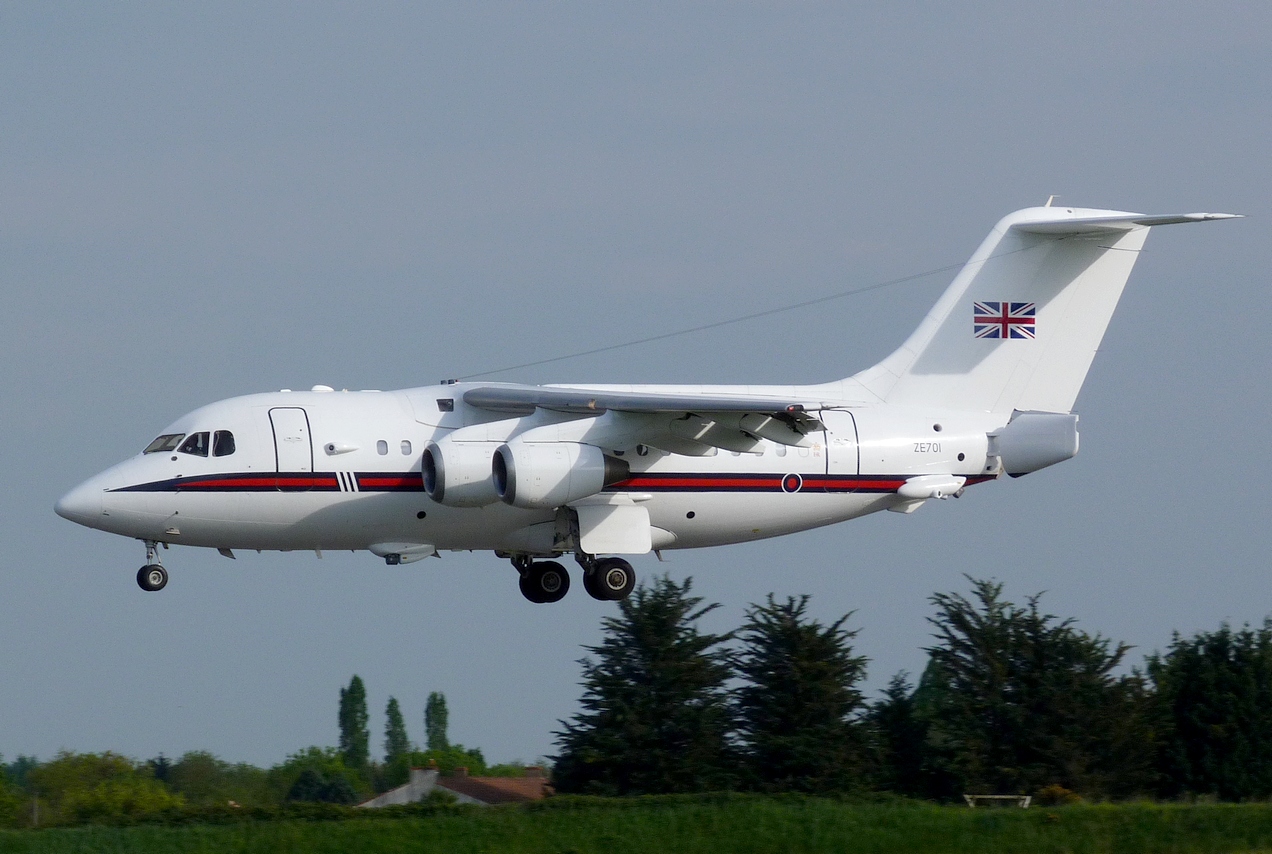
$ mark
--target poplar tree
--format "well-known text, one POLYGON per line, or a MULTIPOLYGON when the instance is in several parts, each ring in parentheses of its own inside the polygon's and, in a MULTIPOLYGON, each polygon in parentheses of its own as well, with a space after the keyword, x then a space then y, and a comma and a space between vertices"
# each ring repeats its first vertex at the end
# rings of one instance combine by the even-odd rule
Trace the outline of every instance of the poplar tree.
POLYGON ((450 747, 447 733, 448 725, 448 712, 445 697, 441 692, 431 692, 427 699, 425 710, 426 747, 430 751, 447 751, 450 747))
POLYGON ((691 579, 679 585, 665 575, 637 588, 630 597, 618 603, 619 615, 602 620, 603 639, 598 646, 584 647, 593 657, 583 658, 583 710, 556 733, 561 752, 554 764, 553 782, 558 791, 621 795, 730 789, 735 781, 736 761, 729 746, 731 719, 726 685, 732 674, 724 644, 732 636, 703 633, 695 624, 719 605, 700 606, 701 598, 690 595, 691 579))
POLYGON ((385 763, 389 764, 409 752, 411 748, 406 729, 405 721, 396 698, 390 697, 385 711, 386 721, 384 749, 385 753, 385 763))
POLYGON ((860 784, 864 746, 863 729, 858 718, 864 704, 857 685, 865 674, 866 658, 852 654, 851 641, 857 632, 843 628, 849 614, 826 626, 807 616, 808 595, 778 603, 770 593, 765 605, 751 605, 740 633, 741 647, 736 667, 745 684, 737 691, 737 722, 751 786, 767 791, 828 792, 860 784))
POLYGON ((354 674, 347 689, 341 689, 339 706, 340 752, 347 767, 357 769, 365 768, 369 759, 369 734, 365 687, 360 677, 354 674))

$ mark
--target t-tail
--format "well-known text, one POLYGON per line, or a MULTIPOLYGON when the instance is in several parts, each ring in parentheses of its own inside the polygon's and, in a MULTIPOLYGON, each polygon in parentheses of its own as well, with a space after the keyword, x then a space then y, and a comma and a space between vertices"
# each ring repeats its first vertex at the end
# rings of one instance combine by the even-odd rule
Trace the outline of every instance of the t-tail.
POLYGON ((1021 210, 1002 218, 904 345, 877 365, 852 377, 888 404, 1007 413, 1015 411, 1070 412, 1151 226, 1234 218, 1231 214, 1200 213, 1151 216, 1127 212, 1061 207, 1038 207, 1021 210))

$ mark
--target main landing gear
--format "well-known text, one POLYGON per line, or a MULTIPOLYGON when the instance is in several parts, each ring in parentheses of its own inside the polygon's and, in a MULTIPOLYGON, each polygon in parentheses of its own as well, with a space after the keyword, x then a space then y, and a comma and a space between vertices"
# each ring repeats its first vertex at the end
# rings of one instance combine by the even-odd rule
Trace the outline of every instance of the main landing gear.
MULTIPOLYGON (((626 598, 635 586, 635 572, 630 563, 615 557, 599 559, 585 556, 578 558, 583 572, 583 587, 592 598, 602 601, 618 601, 626 598)), ((536 603, 547 603, 560 601, 568 592, 570 585, 570 575, 560 563, 553 561, 533 561, 527 556, 516 556, 511 559, 520 576, 519 586, 522 594, 527 600, 536 603)))
POLYGON ((631 564, 620 558, 612 557, 592 561, 592 567, 584 567, 584 588, 592 598, 603 601, 617 601, 625 599, 631 592, 635 585, 636 576, 631 564))
POLYGON ((146 541, 146 564, 139 569, 136 578, 139 586, 143 591, 152 592, 162 590, 168 582, 168 574, 165 568, 161 565, 158 553, 158 543, 154 541, 146 541))

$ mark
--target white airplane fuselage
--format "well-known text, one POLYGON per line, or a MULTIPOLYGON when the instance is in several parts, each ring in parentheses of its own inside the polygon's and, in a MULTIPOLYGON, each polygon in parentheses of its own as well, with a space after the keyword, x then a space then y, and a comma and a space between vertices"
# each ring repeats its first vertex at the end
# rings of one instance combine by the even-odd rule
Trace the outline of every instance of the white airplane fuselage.
MULTIPOLYGON (((277 392, 233 398, 202 407, 170 424, 162 433, 185 436, 231 432, 235 451, 222 457, 169 451, 140 454, 85 482, 59 502, 59 512, 91 527, 143 540, 228 549, 293 550, 365 550, 382 543, 428 544, 439 550, 492 550, 509 553, 554 554, 553 541, 526 529, 555 520, 556 509, 522 509, 496 500, 479 507, 454 507, 432 501, 424 491, 420 459, 423 448, 460 428, 494 424, 507 439, 530 427, 580 420, 568 415, 507 419, 463 404, 464 383, 387 392, 277 392), (308 435, 281 435, 280 414, 295 418, 308 435), (449 401, 454 411, 439 412, 438 400, 449 401)), ((909 503, 896 491, 908 478, 949 473, 977 482, 998 475, 996 462, 987 470, 987 434, 1008 420, 990 413, 923 412, 842 401, 843 408, 821 412, 825 429, 811 433, 802 447, 761 440, 751 452, 719 450, 704 456, 673 455, 643 445, 613 452, 630 465, 630 478, 604 489, 603 500, 629 500, 648 509, 654 549, 698 548, 768 538, 830 524, 909 503)), ((797 388, 693 387, 716 393, 804 396, 797 388)), ((685 387, 630 386, 624 390, 685 392, 685 387)))
POLYGON ((1226 214, 1155 215, 1049 206, 1016 211, 998 223, 910 337, 884 361, 851 377, 815 386, 537 386, 455 382, 391 392, 288 391, 233 398, 203 407, 177 420, 140 454, 77 486, 57 503, 57 513, 80 524, 145 541, 148 559, 136 579, 144 590, 159 590, 168 582, 157 547, 176 544, 232 550, 368 550, 392 564, 417 560, 448 550, 488 550, 513 561, 526 599, 555 602, 569 590, 569 573, 551 558, 572 554, 581 566, 587 593, 601 600, 628 596, 636 578, 624 555, 737 543, 789 534, 884 510, 907 512, 1003 474, 1018 476, 1069 459, 1079 450, 1074 403, 1150 227, 1231 218, 1226 214))

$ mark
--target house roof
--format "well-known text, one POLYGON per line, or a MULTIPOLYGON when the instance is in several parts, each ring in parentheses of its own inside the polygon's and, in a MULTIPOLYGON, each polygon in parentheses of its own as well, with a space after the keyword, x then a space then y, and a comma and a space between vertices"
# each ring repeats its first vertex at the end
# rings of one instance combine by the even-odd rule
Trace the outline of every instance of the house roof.
POLYGON ((452 776, 437 778, 437 785, 457 793, 487 804, 517 803, 542 799, 548 794, 548 780, 541 776, 511 777, 484 777, 452 776))

